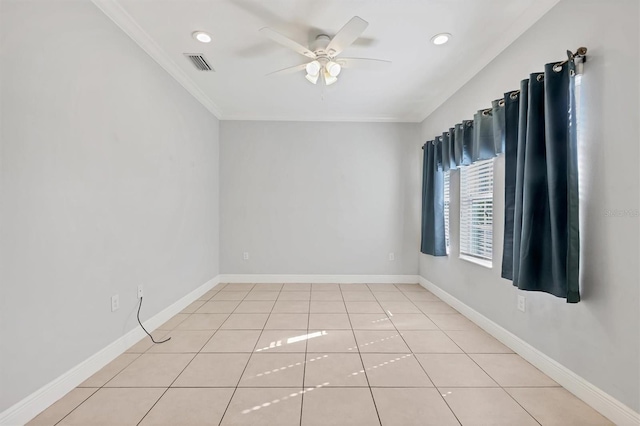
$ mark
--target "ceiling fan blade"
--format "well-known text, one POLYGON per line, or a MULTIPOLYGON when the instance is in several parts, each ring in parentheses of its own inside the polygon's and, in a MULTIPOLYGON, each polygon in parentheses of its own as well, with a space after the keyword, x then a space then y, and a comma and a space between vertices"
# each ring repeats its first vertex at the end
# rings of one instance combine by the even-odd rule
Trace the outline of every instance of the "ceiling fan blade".
POLYGON ((368 37, 364 37, 360 36, 352 45, 354 46, 365 47, 369 47, 374 45, 378 43, 378 40, 374 38, 368 37))
POLYGON ((283 35, 267 27, 263 27, 265 28, 260 29, 260 33, 274 41, 299 53, 310 58, 315 59, 316 55, 309 49, 305 47, 283 35))
POLYGON ((354 16, 339 32, 335 35, 327 47, 330 56, 334 56, 337 55, 354 42, 364 31, 368 27, 368 22, 357 16, 354 16))
POLYGON ((266 74, 266 76, 279 75, 287 74, 291 74, 305 69, 307 64, 306 63, 304 64, 298 65, 286 68, 279 70, 266 74))
POLYGON ((356 68, 360 69, 381 70, 386 69, 390 67, 392 63, 391 61, 378 59, 364 58, 341 58, 336 58, 336 62, 344 68, 356 68))

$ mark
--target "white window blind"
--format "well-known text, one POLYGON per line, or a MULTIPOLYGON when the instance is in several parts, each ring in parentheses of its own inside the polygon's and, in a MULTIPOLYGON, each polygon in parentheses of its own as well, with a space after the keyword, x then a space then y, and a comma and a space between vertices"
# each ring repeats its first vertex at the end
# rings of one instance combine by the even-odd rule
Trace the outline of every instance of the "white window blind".
POLYGON ((460 254, 488 261, 492 260, 493 210, 493 159, 485 160, 461 168, 460 195, 460 254))
POLYGON ((450 193, 450 171, 444 172, 444 210, 445 232, 446 250, 448 254, 449 252, 450 243, 449 220, 450 193))

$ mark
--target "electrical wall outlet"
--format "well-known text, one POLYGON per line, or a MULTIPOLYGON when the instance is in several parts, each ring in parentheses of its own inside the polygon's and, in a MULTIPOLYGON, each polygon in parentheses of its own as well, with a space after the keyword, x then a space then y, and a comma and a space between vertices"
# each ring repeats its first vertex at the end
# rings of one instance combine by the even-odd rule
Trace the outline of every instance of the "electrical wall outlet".
POLYGON ((394 261, 395 259, 395 254, 392 252, 390 252, 388 256, 389 261, 394 261))
POLYGON ((517 309, 523 312, 525 312, 526 306, 526 300, 524 296, 518 295, 517 300, 517 309))
POLYGON ((249 261, 249 252, 244 252, 243 255, 243 260, 247 261, 248 259, 249 261))
POLYGON ((118 310, 119 308, 119 296, 118 294, 111 296, 111 311, 114 312, 118 310))
POLYGON ((143 297, 143 287, 142 285, 138 285, 137 288, 137 298, 139 299, 143 297))

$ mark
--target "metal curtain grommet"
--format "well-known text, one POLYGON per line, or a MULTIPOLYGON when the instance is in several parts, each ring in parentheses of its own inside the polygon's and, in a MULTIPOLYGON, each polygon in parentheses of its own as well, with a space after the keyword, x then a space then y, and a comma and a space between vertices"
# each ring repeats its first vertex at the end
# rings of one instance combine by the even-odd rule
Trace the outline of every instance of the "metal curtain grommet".
POLYGON ((544 80, 544 74, 539 74, 536 78, 537 81, 540 82, 544 80))
POLYGON ((501 107, 505 105, 505 101, 504 99, 500 99, 498 103, 499 106, 501 107))
POLYGON ((511 100, 514 100, 518 98, 518 92, 516 91, 514 92, 512 92, 509 96, 511 100))
POLYGON ((554 65, 552 69, 553 69, 553 71, 557 73, 562 71, 562 70, 564 63, 561 62, 554 65))

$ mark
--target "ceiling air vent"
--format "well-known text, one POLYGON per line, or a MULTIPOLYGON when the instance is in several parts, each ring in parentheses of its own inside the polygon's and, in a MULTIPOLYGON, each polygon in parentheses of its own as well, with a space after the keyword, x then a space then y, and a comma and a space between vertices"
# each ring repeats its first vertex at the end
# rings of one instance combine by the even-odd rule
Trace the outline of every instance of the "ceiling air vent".
POLYGON ((209 64, 203 54, 195 53, 186 53, 184 54, 197 69, 201 71, 215 71, 209 64))

